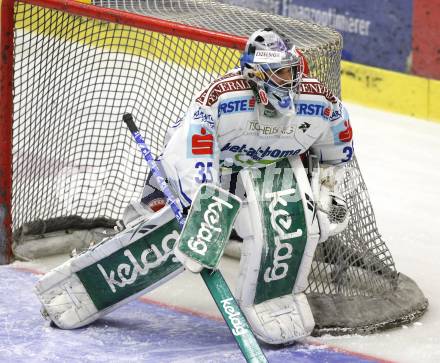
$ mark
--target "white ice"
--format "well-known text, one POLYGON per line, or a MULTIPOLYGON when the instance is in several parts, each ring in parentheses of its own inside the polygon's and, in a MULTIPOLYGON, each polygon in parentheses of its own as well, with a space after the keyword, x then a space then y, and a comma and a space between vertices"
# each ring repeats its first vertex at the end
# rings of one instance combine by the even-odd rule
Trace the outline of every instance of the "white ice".
MULTIPOLYGON (((371 109, 353 104, 347 104, 351 116, 357 157, 371 197, 379 229, 390 250, 396 264, 397 269, 414 279, 430 302, 429 310, 419 321, 403 327, 367 336, 354 336, 309 338, 309 341, 317 342, 359 353, 370 355, 379 359, 401 362, 440 362, 440 265, 437 261, 440 257, 440 245, 437 233, 440 226, 439 202, 440 198, 440 124, 371 109)), ((213 316, 219 316, 216 307, 199 277, 185 272, 172 281, 149 294, 146 298, 172 305, 176 305, 213 316)), ((234 287, 236 261, 226 258, 220 266, 228 282, 234 287)), ((35 267, 44 270, 59 263, 60 259, 53 258, 31 263, 26 263, 27 267, 35 267)))

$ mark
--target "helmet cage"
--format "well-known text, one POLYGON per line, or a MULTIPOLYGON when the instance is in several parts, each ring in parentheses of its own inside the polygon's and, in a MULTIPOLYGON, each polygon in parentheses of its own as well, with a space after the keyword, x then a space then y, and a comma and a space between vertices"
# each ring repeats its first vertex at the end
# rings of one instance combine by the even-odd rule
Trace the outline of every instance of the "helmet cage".
POLYGON ((294 56, 289 51, 291 57, 279 63, 271 63, 255 64, 254 66, 256 70, 256 76, 260 78, 268 88, 272 88, 275 91, 291 91, 295 93, 299 93, 299 86, 301 82, 304 69, 302 58, 294 56))
POLYGON ((275 62, 261 62, 255 61, 257 57, 248 55, 242 58, 242 65, 244 65, 244 72, 247 77, 255 81, 259 86, 267 91, 271 89, 279 92, 286 93, 290 91, 294 93, 299 93, 299 88, 304 72, 304 62, 302 57, 297 54, 297 53, 294 47, 293 49, 282 53, 282 60, 279 59, 275 62))

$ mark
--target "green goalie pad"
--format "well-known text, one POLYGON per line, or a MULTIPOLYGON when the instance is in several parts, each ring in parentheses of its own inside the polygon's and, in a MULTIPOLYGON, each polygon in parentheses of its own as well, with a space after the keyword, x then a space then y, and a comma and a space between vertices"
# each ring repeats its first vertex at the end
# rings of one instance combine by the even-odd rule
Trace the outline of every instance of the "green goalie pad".
POLYGON ((261 169, 249 169, 241 171, 241 177, 247 196, 247 202, 243 207, 237 221, 239 232, 244 241, 242 251, 237 295, 240 305, 257 337, 270 344, 280 344, 289 343, 310 334, 314 324, 313 317, 303 292, 307 285, 307 279, 319 237, 319 229, 316 213, 316 209, 311 188, 300 158, 287 158, 261 169))
POLYGON ((211 184, 202 184, 196 193, 178 242, 177 246, 175 250, 175 254, 186 267, 193 272, 200 272, 203 268, 216 269, 222 256, 241 205, 241 200, 236 196, 223 189, 211 184))
POLYGON ((183 267, 174 255, 173 250, 179 236, 179 226, 172 212, 169 207, 165 207, 159 212, 135 226, 125 230, 91 248, 79 255, 72 258, 43 276, 35 287, 36 293, 42 304, 42 312, 60 328, 69 329, 77 328, 88 324, 124 304, 162 284, 183 271, 183 267))

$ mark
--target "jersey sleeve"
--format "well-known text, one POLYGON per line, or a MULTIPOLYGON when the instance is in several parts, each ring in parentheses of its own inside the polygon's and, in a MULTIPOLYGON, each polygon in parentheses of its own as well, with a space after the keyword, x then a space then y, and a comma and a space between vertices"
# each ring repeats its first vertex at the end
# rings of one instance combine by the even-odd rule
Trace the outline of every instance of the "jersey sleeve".
POLYGON ((311 152, 319 157, 321 163, 336 165, 343 164, 351 160, 353 156, 353 150, 352 129, 350 123, 348 112, 340 100, 339 101, 336 97, 334 102, 330 102, 330 110, 328 120, 328 126, 311 147, 311 152))
POLYGON ((171 126, 171 134, 166 145, 161 159, 166 174, 170 182, 180 198, 183 207, 188 207, 192 202, 193 197, 199 186, 204 183, 210 183, 219 184, 219 151, 216 134, 216 128, 217 116, 212 107, 202 105, 197 102, 193 102, 186 114, 178 123, 171 126))

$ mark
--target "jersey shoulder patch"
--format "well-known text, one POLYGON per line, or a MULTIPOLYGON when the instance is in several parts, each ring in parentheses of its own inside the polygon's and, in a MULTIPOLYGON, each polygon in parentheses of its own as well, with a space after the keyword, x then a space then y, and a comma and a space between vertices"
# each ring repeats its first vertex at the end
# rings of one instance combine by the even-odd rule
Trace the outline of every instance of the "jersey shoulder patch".
POLYGON ((338 102, 338 100, 336 97, 329 89, 316 79, 305 76, 303 79, 300 86, 300 94, 316 95, 325 97, 329 101, 334 104, 338 102))
POLYGON ((242 75, 235 73, 229 73, 224 76, 214 81, 206 88, 199 95, 196 99, 197 103, 208 106, 212 106, 216 102, 222 94, 230 92, 234 92, 248 90, 252 89, 248 82, 242 75))

